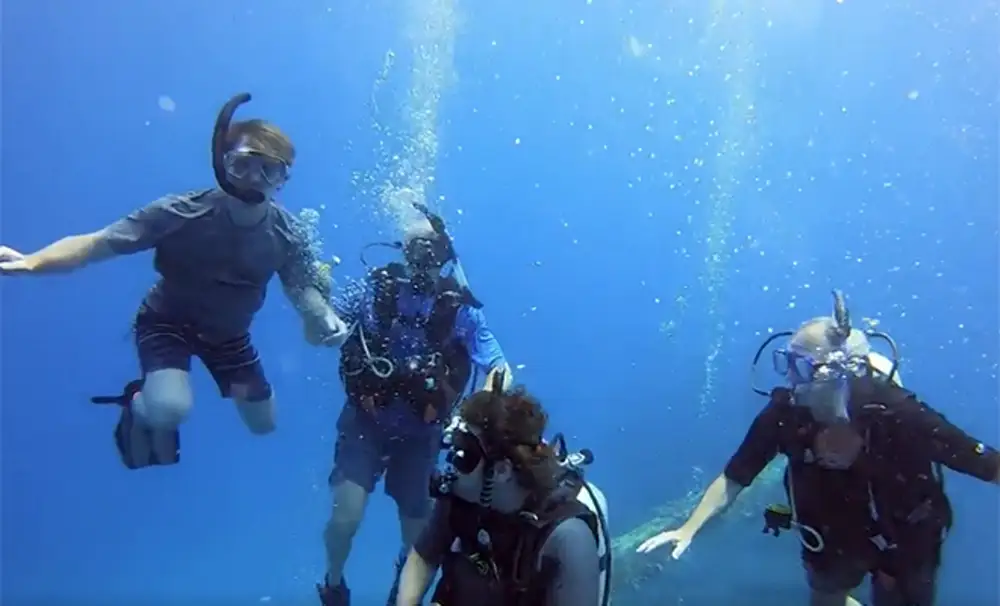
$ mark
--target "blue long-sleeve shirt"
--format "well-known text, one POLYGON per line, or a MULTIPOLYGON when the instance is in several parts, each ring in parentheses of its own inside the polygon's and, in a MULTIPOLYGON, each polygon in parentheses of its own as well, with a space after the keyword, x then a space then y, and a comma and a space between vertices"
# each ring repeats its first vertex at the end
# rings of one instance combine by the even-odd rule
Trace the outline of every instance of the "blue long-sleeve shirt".
MULTIPOLYGON (((481 310, 463 304, 457 311, 451 338, 460 341, 468 353, 474 366, 484 374, 507 363, 499 342, 488 326, 485 315, 481 310)), ((385 334, 380 327, 375 314, 375 289, 370 281, 366 280, 363 284, 350 289, 334 300, 334 307, 340 317, 349 325, 359 323, 367 335, 385 334)), ((429 353, 430 345, 427 340, 425 329, 412 326, 407 322, 393 322, 389 331, 389 354, 393 363, 397 364, 411 356, 429 353)), ((380 426, 399 429, 405 434, 428 426, 417 415, 410 403, 399 399, 376 411, 380 426)), ((415 293, 408 284, 402 283, 399 289, 397 315, 408 318, 426 318, 432 312, 435 297, 415 293)))

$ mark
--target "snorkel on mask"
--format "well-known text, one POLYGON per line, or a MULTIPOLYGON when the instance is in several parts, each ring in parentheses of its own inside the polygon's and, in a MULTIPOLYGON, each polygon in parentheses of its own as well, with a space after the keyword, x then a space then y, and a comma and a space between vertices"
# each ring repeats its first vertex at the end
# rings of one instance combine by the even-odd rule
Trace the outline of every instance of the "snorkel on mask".
POLYGON ((433 293, 438 284, 438 279, 446 274, 455 279, 463 292, 451 293, 475 308, 482 308, 482 304, 470 291, 452 240, 441 217, 431 212, 427 206, 421 203, 414 202, 412 206, 424 216, 432 228, 433 236, 427 237, 415 237, 406 241, 386 242, 376 242, 364 245, 359 256, 363 266, 370 269, 371 265, 367 262, 366 253, 370 248, 383 247, 400 251, 412 273, 410 279, 413 289, 417 292, 428 294, 433 293), (436 278, 433 274, 439 271, 440 275, 436 278))
POLYGON ((797 331, 782 331, 771 336, 761 344, 754 356, 751 368, 752 379, 751 388, 759 395, 769 397, 771 393, 757 387, 755 379, 757 366, 764 352, 770 344, 781 338, 791 339, 788 347, 772 350, 772 361, 775 372, 786 377, 790 387, 803 403, 823 402, 822 410, 817 409, 818 416, 846 418, 849 393, 849 383, 852 378, 874 374, 869 360, 867 340, 877 338, 887 343, 892 355, 892 364, 886 379, 892 382, 898 368, 898 350, 894 341, 888 334, 871 329, 859 331, 852 328, 849 312, 842 291, 833 290, 834 304, 833 314, 824 336, 824 347, 813 350, 796 344, 797 331))
POLYGON ((241 93, 233 97, 223 106, 218 115, 214 126, 212 140, 212 163, 214 175, 219 187, 227 194, 248 204, 257 205, 266 201, 269 197, 263 192, 255 189, 241 187, 230 179, 230 169, 236 164, 242 163, 242 158, 233 154, 229 146, 229 129, 234 113, 239 106, 250 101, 252 97, 249 93, 241 93))

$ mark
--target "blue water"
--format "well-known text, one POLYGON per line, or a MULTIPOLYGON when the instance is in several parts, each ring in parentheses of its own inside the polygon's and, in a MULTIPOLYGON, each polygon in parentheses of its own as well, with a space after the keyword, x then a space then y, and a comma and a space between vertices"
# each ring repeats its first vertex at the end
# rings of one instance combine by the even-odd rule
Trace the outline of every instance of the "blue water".
MULTIPOLYGON (((369 182, 386 180, 392 156, 407 153, 403 108, 414 77, 414 31, 426 31, 428 11, 450 11, 454 62, 445 76, 434 127, 440 146, 427 197, 452 225, 470 279, 521 380, 542 398, 557 429, 598 453, 592 476, 610 498, 612 531, 618 535, 718 472, 762 402, 748 392, 748 362, 763 335, 829 312, 829 288, 847 290, 855 317, 873 317, 900 342, 907 384, 961 426, 992 444, 1000 441, 997 388, 998 333, 998 11, 996 1, 800 0, 453 2, 447 0, 139 2, 4 1, 2 9, 2 243, 28 253, 63 235, 91 231, 165 193, 210 186, 208 132, 219 104, 243 89, 256 97, 243 113, 275 120, 292 136, 301 158, 283 199, 291 210, 320 207, 324 250, 345 258, 339 276, 359 276, 358 249, 395 227, 369 182)), ((150 257, 141 254, 54 279, 8 278, 2 282, 2 597, 5 606, 60 604, 313 604, 324 561, 320 536, 328 511, 333 424, 342 401, 334 353, 307 347, 293 312, 275 287, 253 330, 280 401, 279 432, 265 440, 248 436, 203 371, 195 371, 196 411, 184 430, 184 463, 174 468, 128 472, 117 463, 111 438, 116 413, 87 406, 88 396, 116 389, 137 373, 127 328, 138 301, 153 279, 150 257)), ((804 596, 794 541, 764 539, 755 518, 704 533, 677 567, 671 604, 748 603, 748 595, 804 596)), ((941 576, 941 605, 996 604, 1000 505, 996 489, 950 473, 949 486, 958 517, 941 576)), ((347 569, 358 604, 382 604, 399 538, 394 508, 380 492, 370 508, 347 569)))

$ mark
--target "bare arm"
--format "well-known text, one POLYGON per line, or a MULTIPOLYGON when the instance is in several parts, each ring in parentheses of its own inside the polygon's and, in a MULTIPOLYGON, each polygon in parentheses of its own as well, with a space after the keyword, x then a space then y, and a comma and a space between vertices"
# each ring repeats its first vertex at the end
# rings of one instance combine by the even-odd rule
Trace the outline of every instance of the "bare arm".
POLYGON ((67 237, 21 259, 18 273, 39 274, 67 273, 93 263, 105 260, 117 255, 131 254, 154 248, 163 238, 181 228, 186 220, 204 215, 211 209, 211 205, 187 196, 166 196, 138 210, 108 226, 92 233, 67 237))
POLYGON ((436 567, 427 562, 416 550, 411 549, 400 576, 399 590, 397 596, 396 606, 419 606, 422 602, 424 596, 436 571, 436 567))
POLYGON ((24 258, 23 262, 28 274, 35 274, 39 275, 59 273, 68 273, 83 267, 89 264, 105 260, 112 257, 114 253, 103 230, 94 233, 65 237, 24 258))
POLYGON ((708 521, 727 508, 770 462, 778 454, 779 448, 778 434, 785 415, 783 406, 775 405, 772 401, 758 414, 739 447, 727 464, 725 470, 710 485, 692 513, 679 530, 683 534, 692 538, 708 521))
POLYGON ((692 513, 682 526, 682 530, 691 536, 695 535, 708 521, 727 508, 737 497, 742 491, 744 487, 729 478, 723 473, 718 476, 710 485, 692 513))
POLYGON ((283 281, 283 290, 286 296, 302 317, 321 317, 330 312, 332 309, 324 297, 317 288, 310 286, 303 286, 291 285, 283 281))
POLYGON ((450 523, 450 505, 447 500, 436 500, 430 518, 410 551, 406 562, 400 574, 400 580, 396 606, 419 606, 435 574, 439 564, 448 552, 454 536, 450 523))

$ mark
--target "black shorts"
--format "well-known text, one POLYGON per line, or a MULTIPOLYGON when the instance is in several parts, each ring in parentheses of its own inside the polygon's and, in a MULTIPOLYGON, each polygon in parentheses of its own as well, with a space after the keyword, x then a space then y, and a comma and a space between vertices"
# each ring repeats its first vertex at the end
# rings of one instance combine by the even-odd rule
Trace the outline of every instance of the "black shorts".
POLYGON ((852 559, 844 558, 825 565, 820 569, 805 560, 806 577, 810 588, 821 593, 831 593, 848 592, 860 586, 867 576, 871 574, 871 606, 935 606, 937 562, 930 562, 926 565, 913 568, 895 578, 888 578, 881 574, 872 572, 873 563, 865 558, 852 559))
POLYGON ((396 502, 400 512, 406 517, 416 519, 429 515, 432 503, 430 495, 430 477, 436 465, 440 451, 441 424, 428 425, 426 432, 417 435, 397 436, 379 424, 358 405, 346 403, 337 422, 338 437, 335 445, 334 468, 329 477, 331 486, 347 480, 371 493, 380 480, 385 476, 385 492, 396 502))
POLYGON ((232 398, 234 386, 240 386, 240 398, 249 401, 262 401, 271 398, 272 389, 266 378, 257 350, 252 345, 249 332, 235 338, 209 341, 189 324, 179 322, 168 315, 156 312, 143 305, 137 314, 134 325, 134 331, 138 357, 143 375, 159 370, 170 369, 190 371, 192 356, 197 356, 212 376, 224 398, 232 398))

